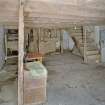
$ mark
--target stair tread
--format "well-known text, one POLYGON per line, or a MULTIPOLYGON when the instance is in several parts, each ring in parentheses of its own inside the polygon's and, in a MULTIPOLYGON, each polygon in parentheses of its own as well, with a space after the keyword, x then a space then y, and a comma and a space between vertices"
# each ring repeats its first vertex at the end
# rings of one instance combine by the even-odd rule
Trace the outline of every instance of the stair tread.
POLYGON ((90 59, 92 59, 96 57, 97 59, 99 55, 100 54, 95 54, 93 55, 88 55, 87 57, 90 59))
MULTIPOLYGON (((79 45, 84 46, 84 42, 80 42, 82 43, 79 43, 79 45)), ((88 42, 86 42, 86 46, 90 46, 90 43, 88 42)))
MULTIPOLYGON (((87 56, 88 55, 92 55, 99 54, 99 51, 93 50, 91 51, 86 51, 87 56)), ((81 52, 84 52, 84 50, 81 50, 81 52)))
MULTIPOLYGON (((87 51, 92 51, 90 50, 94 51, 92 50, 98 50, 95 46, 93 47, 88 46, 86 47, 87 51)), ((80 46, 80 49, 84 49, 84 46, 80 46)))
POLYGON ((97 50, 91 50, 86 52, 94 52, 99 53, 99 51, 97 50))
POLYGON ((86 53, 87 56, 96 55, 100 54, 98 52, 96 53, 86 53))
MULTIPOLYGON (((85 40, 81 39, 78 40, 78 39, 77 39, 75 39, 79 41, 77 42, 81 43, 85 43, 83 41, 85 40)), ((85 42, 88 43, 93 43, 93 40, 89 39, 85 42)))

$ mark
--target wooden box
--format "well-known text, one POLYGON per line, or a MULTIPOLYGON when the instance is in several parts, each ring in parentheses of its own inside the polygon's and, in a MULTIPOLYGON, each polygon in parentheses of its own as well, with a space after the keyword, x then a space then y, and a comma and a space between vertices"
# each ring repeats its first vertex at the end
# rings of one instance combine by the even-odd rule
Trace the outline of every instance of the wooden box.
POLYGON ((32 63, 28 63, 27 62, 26 67, 28 70, 24 70, 24 105, 32 105, 41 104, 45 102, 46 100, 46 92, 47 72, 46 68, 40 63, 38 62, 30 62, 32 63))

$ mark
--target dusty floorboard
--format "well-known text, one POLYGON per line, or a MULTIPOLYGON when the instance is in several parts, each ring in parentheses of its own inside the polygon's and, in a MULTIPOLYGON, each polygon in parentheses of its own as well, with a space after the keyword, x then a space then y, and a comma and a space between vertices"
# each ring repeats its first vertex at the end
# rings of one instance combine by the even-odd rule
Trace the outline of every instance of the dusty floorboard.
MULTIPOLYGON (((45 59, 45 64, 48 70, 48 77, 47 94, 47 98, 48 96, 46 103, 43 105, 105 105, 105 66, 101 64, 96 65, 96 64, 85 64, 81 63, 83 62, 81 58, 77 56, 73 55, 69 53, 64 53, 66 54, 58 55, 54 55, 46 56, 45 59)), ((6 85, 1 88, 0 97, 0 105, 17 105, 16 102, 17 97, 16 94, 16 82, 12 82, 14 83, 8 84, 6 85), (11 91, 12 90, 14 91, 11 91)))
POLYGON ((66 54, 58 55, 54 55, 46 57, 45 61, 47 62, 45 64, 48 70, 48 90, 47 88, 48 96, 48 100, 46 104, 44 105, 105 105, 105 66, 101 65, 94 65, 96 64, 90 65, 84 64, 82 63, 82 59, 69 53, 64 53, 66 54))
POLYGON ((17 78, 16 80, 17 76, 17 66, 15 65, 7 65, 9 66, 5 66, 1 72, 0 70, 0 105, 17 105, 17 78))

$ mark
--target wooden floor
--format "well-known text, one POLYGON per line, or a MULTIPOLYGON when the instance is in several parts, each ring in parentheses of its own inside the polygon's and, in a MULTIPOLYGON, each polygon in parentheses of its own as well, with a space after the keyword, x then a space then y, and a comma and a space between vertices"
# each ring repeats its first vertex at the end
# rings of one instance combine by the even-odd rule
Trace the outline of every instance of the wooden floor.
POLYGON ((81 58, 72 54, 68 52, 69 53, 67 53, 60 55, 53 55, 46 57, 45 62, 45 64, 48 70, 48 87, 47 89, 48 99, 45 105, 105 105, 105 70, 105 66, 100 64, 96 65, 97 64, 85 64, 81 63, 83 62, 81 58))
MULTIPOLYGON (((44 62, 44 63, 48 70, 48 74, 47 93, 47 100, 45 104, 43 105, 105 105, 105 66, 101 64, 88 64, 90 65, 81 63, 84 61, 79 57, 74 55, 73 55, 69 52, 68 52, 61 55, 54 55, 56 54, 46 56, 44 62)), ((17 95, 16 97, 17 89, 17 82, 16 80, 9 83, 1 86, 0 95, 0 105, 17 105, 17 95)))

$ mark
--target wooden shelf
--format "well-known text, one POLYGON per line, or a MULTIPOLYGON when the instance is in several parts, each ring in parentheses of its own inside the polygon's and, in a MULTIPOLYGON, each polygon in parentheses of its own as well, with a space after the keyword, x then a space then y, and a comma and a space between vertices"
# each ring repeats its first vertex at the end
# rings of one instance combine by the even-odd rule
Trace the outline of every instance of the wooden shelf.
MULTIPOLYGON (((18 38, 18 33, 11 33, 13 32, 9 33, 8 32, 10 31, 14 31, 14 29, 12 30, 12 29, 8 31, 8 29, 7 29, 7 33, 5 35, 5 41, 6 55, 6 59, 17 58, 18 56, 18 54, 16 55, 17 54, 13 55, 15 54, 10 54, 8 55, 9 50, 7 49, 11 49, 11 52, 15 50, 12 49, 13 46, 11 45, 17 46, 18 38), (16 42, 16 43, 15 44, 15 42, 16 42)), ((18 49, 16 48, 17 53, 18 51, 18 49)))
POLYGON ((7 56, 6 59, 17 58, 18 56, 19 55, 16 55, 12 56, 7 56))

